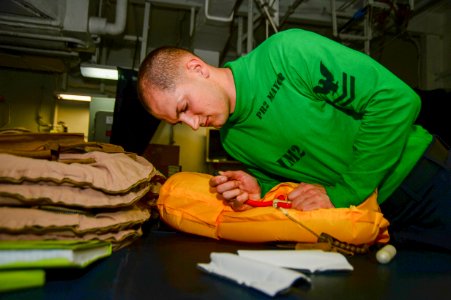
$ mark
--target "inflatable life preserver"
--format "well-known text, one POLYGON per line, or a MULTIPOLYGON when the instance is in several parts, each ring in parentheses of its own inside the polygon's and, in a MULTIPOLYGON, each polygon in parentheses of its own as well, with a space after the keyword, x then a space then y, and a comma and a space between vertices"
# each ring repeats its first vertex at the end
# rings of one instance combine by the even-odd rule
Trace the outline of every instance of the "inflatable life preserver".
MULTIPOLYGON (((361 244, 386 243, 389 239, 388 230, 389 223, 383 216, 377 203, 377 194, 375 193, 358 206, 347 208, 321 209, 310 211, 301 211, 293 209, 281 209, 273 207, 259 207, 240 212, 236 212, 219 200, 209 186, 210 175, 200 173, 180 172, 168 178, 161 188, 157 204, 161 217, 167 224, 180 231, 212 238, 246 242, 317 242, 317 237, 296 222, 296 220, 317 234, 326 233, 346 243, 361 244)), ((262 201, 271 201, 281 194, 287 194, 297 185, 294 183, 280 183, 265 195, 262 201)))

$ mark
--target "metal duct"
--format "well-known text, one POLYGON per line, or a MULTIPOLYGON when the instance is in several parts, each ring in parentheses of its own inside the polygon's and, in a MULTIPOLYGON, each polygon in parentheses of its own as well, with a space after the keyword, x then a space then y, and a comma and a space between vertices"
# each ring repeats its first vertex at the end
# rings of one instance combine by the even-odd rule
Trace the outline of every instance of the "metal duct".
POLYGON ((2 0, 2 4, 0 12, 0 36, 2 39, 2 46, 10 45, 15 47, 27 48, 29 53, 34 49, 41 53, 39 50, 46 49, 58 50, 56 53, 79 51, 93 51, 91 38, 87 33, 87 28, 89 9, 89 0, 68 0, 64 1, 58 0, 2 0))
POLYGON ((201 49, 213 51, 222 52, 226 45, 231 34, 231 28, 234 14, 234 10, 238 0, 205 0, 203 9, 201 10, 205 13, 199 14, 192 42, 193 49, 201 49))
POLYGON ((116 5, 116 18, 114 23, 107 23, 106 18, 92 17, 89 18, 89 32, 93 34, 98 34, 119 35, 124 31, 126 23, 127 11, 127 0, 117 0, 116 5))

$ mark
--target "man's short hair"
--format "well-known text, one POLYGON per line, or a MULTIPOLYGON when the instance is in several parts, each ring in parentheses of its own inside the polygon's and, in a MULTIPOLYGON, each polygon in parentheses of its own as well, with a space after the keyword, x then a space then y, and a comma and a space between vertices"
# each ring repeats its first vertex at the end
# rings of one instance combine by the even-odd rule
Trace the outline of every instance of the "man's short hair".
POLYGON ((182 68, 180 64, 180 59, 185 55, 190 54, 195 55, 190 51, 184 48, 164 46, 155 49, 148 54, 140 66, 138 74, 138 94, 142 101, 145 88, 155 88, 161 90, 174 90, 177 82, 181 75, 182 68))

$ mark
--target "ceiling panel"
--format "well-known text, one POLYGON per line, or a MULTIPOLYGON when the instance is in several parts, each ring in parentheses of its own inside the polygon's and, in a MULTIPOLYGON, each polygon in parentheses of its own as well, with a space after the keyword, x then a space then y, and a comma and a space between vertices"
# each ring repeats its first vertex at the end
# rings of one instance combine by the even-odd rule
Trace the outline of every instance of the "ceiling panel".
MULTIPOLYGON (((114 0, 0 0, 0 66, 13 67, 17 64, 17 68, 40 69, 57 72, 69 70, 82 61, 90 61, 109 64, 135 66, 139 64, 145 5, 146 0, 129 0, 127 5, 126 24, 124 32, 117 35, 92 34, 89 29, 89 22, 92 17, 105 18, 106 22, 115 22, 118 1, 114 0), (52 67, 43 67, 47 65, 39 62, 39 57, 43 57, 44 61, 60 59, 60 64, 47 63, 52 67), (26 64, 10 57, 26 57, 26 64)), ((149 0, 150 8, 150 16, 148 36, 148 49, 168 44, 216 51, 224 53, 231 52, 236 54, 237 42, 237 18, 247 18, 249 0, 149 0), (232 22, 222 21, 230 17, 231 11, 236 11, 232 22), (204 11, 208 2, 208 13, 204 11)), ((269 8, 269 12, 285 21, 282 28, 293 27, 302 27, 331 35, 331 0, 304 1, 294 0, 279 0, 279 9, 269 8)), ((398 0, 396 5, 407 5, 412 2, 419 12, 435 9, 439 4, 439 11, 450 11, 450 2, 446 0, 435 1, 431 0, 411 1, 398 0)), ((266 30, 264 13, 259 6, 260 1, 253 1, 255 23, 256 39, 264 39, 266 30)), ((350 16, 364 6, 364 1, 337 1, 335 5, 350 16)), ((343 18, 342 23, 348 21, 343 18)))

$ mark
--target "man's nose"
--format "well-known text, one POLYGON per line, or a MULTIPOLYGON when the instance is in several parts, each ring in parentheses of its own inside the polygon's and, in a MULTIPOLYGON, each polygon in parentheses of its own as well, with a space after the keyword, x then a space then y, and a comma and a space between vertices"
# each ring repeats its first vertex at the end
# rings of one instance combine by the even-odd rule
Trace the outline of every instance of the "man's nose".
POLYGON ((180 116, 180 120, 185 124, 190 127, 194 130, 197 130, 199 127, 199 122, 196 121, 196 118, 188 116, 184 114, 185 115, 180 116))

